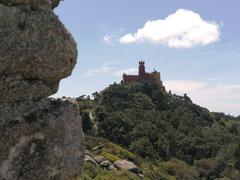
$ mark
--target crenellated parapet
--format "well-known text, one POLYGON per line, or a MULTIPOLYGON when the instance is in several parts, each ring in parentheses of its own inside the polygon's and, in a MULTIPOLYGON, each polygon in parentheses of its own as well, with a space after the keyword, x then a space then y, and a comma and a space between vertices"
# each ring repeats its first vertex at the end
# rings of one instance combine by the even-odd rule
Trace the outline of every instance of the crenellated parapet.
POLYGON ((138 75, 131 75, 123 74, 122 84, 123 83, 137 82, 144 81, 149 81, 158 83, 162 83, 161 80, 160 76, 160 72, 154 71, 150 73, 146 72, 145 69, 145 62, 141 60, 140 62, 139 60, 139 66, 138 75))

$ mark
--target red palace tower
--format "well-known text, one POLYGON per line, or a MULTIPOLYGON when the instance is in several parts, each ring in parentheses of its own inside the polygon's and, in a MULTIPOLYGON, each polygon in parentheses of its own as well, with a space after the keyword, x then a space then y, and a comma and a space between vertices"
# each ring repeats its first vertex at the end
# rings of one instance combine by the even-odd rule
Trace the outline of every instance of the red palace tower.
POLYGON ((145 62, 143 61, 139 61, 139 66, 138 75, 126 75, 124 72, 123 77, 123 78, 121 82, 123 83, 138 82, 145 81, 149 81, 158 83, 162 83, 161 80, 160 76, 160 72, 158 72, 154 70, 153 72, 149 73, 145 72, 145 62))

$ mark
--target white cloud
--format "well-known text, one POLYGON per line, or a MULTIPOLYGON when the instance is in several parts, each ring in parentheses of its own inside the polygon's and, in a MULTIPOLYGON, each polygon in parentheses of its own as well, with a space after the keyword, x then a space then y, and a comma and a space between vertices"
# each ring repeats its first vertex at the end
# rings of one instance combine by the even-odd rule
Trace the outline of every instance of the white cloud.
POLYGON ((109 61, 103 64, 104 66, 108 66, 115 65, 121 63, 118 61, 109 61))
POLYGON ((197 61, 199 62, 193 61, 188 62, 195 68, 199 69, 202 68, 203 68, 207 65, 203 64, 203 62, 201 62, 197 61))
POLYGON ((103 37, 102 42, 108 45, 112 45, 120 40, 118 39, 120 38, 116 38, 118 37, 125 31, 124 28, 120 28, 120 29, 115 31, 109 32, 103 37))
POLYGON ((101 66, 99 67, 86 70, 88 71, 84 74, 87 76, 94 76, 107 74, 113 70, 114 69, 108 66, 101 66))
POLYGON ((138 72, 138 68, 133 67, 131 68, 120 69, 119 67, 115 67, 121 62, 117 61, 110 61, 103 63, 101 66, 88 69, 85 73, 84 75, 87 76, 92 76, 109 75, 118 76, 122 76, 123 73, 130 74, 137 74, 138 72))
POLYGON ((230 113, 234 115, 239 115, 240 113, 240 84, 230 84, 208 83, 196 81, 182 80, 172 80, 168 81, 165 81, 164 84, 165 85, 167 90, 171 90, 174 93, 183 95, 181 94, 187 93, 195 103, 208 108, 212 111, 217 111, 221 112, 230 113))
POLYGON ((106 44, 110 45, 114 44, 114 36, 112 35, 105 35, 103 38, 103 42, 106 44))
POLYGON ((165 45, 172 48, 190 48, 196 46, 203 46, 219 40, 220 34, 220 27, 217 23, 213 22, 205 21, 202 19, 200 15, 190 10, 180 9, 175 12, 164 19, 155 20, 146 22, 143 28, 138 29, 136 33, 131 34, 131 33, 127 34, 120 38, 120 43, 125 44, 140 42, 149 42, 157 44, 165 45))
POLYGON ((137 74, 138 73, 138 69, 136 68, 126 68, 128 69, 123 69, 115 71, 115 72, 112 74, 116 76, 120 76, 124 73, 129 74, 137 74))
POLYGON ((196 81, 184 80, 172 80, 170 81, 165 81, 164 84, 165 84, 167 89, 170 90, 172 90, 177 93, 188 93, 199 89, 206 86, 206 84, 201 82, 196 81))
POLYGON ((118 71, 116 67, 116 65, 117 65, 121 62, 117 61, 108 61, 104 63, 98 67, 91 68, 86 71, 84 75, 87 76, 93 76, 106 75, 110 75, 108 74, 114 75, 115 72, 118 71))

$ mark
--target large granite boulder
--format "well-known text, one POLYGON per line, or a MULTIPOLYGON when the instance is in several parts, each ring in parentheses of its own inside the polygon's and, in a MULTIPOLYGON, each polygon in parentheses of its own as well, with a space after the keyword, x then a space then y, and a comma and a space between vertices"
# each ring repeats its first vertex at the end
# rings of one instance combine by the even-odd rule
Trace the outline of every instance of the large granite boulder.
POLYGON ((57 3, 58 5, 60 0, 0 0, 0 4, 2 4, 8 6, 22 6, 29 5, 33 7, 31 8, 40 7, 46 9, 50 9, 55 7, 57 3))
POLYGON ((28 101, 14 104, 2 103, 0 105, 0 180, 48 180, 52 179, 61 180, 65 180, 73 178, 81 174, 84 157, 84 152, 83 135, 81 129, 81 123, 78 106, 71 101, 41 99, 43 100, 36 102, 28 101))
MULTIPOLYGON (((31 0, 19 0, 19 3, 24 2, 28 5, 22 6, 7 6, 0 4, 0 68, 0 102, 11 102, 27 100, 38 100, 43 97, 56 93, 60 80, 70 75, 76 63, 77 55, 76 44, 70 33, 65 28, 51 9, 37 8, 33 8, 26 2, 31 2, 31 0)), ((36 5, 40 5, 46 1, 46 5, 49 0, 39 0, 36 5)))
POLYGON ((139 170, 137 166, 132 162, 128 161, 124 159, 123 160, 119 160, 114 162, 114 166, 118 169, 121 170, 125 170, 130 171, 137 174, 139 173, 139 170))
POLYGON ((70 99, 59 100, 47 99, 47 97, 57 91, 60 80, 70 75, 76 63, 77 55, 76 44, 71 35, 59 20, 52 10, 51 0, 0 0, 0 180, 64 180, 73 179, 81 174, 84 160, 84 143, 78 106, 74 100, 70 99))

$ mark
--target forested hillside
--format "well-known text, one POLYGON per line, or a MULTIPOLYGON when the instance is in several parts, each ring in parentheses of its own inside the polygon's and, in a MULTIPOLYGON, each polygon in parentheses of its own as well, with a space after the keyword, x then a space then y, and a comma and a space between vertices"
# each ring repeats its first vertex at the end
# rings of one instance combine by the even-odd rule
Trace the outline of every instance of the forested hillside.
POLYGON ((186 179, 215 179, 217 178, 240 179, 239 171, 240 169, 240 119, 220 113, 211 113, 207 109, 194 104, 187 95, 181 96, 174 95, 170 92, 166 92, 164 87, 158 84, 146 82, 141 83, 119 84, 111 85, 100 93, 94 93, 94 99, 86 98, 83 96, 77 98, 80 106, 80 111, 83 121, 83 129, 86 134, 107 139, 115 143, 124 147, 152 165, 152 169, 148 166, 143 173, 151 179, 168 179, 167 177, 186 179), (168 169, 163 170, 167 163, 168 169))

